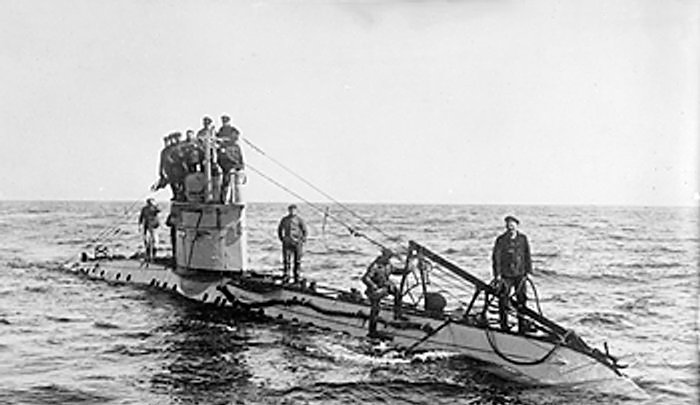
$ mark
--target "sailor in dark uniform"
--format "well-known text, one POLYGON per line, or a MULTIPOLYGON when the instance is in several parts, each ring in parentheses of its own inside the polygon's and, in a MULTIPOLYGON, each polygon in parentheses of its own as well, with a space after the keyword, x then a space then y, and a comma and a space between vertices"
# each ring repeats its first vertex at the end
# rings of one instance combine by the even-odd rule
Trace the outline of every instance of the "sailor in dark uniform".
POLYGON ((198 131, 196 137, 199 142, 203 145, 205 144, 205 140, 207 136, 208 132, 212 132, 212 136, 213 135, 214 129, 212 125, 212 120, 210 117, 207 116, 203 117, 202 122, 203 127, 198 131))
MULTIPOLYGON (((203 127, 198 131, 196 137, 203 153, 202 162, 203 167, 206 162, 207 147, 207 143, 206 139, 211 135, 212 139, 209 145, 211 176, 215 178, 221 174, 219 166, 217 162, 217 153, 216 138, 214 137, 216 130, 212 124, 213 122, 211 118, 205 115, 202 120, 203 127)), ((214 193, 218 195, 218 192, 214 193)))
POLYGON ((369 337, 381 337, 377 330, 377 320, 380 310, 380 303, 382 299, 390 295, 394 296, 394 309, 396 310, 399 306, 399 302, 398 289, 390 279, 390 275, 400 275, 405 273, 405 269, 398 269, 389 262, 393 254, 390 249, 382 249, 381 253, 368 267, 362 278, 362 282, 366 285, 366 289, 365 293, 369 299, 371 307, 369 319, 369 337))
POLYGON ((221 199, 223 203, 226 203, 230 192, 229 188, 231 183, 231 176, 244 168, 241 150, 237 142, 240 134, 236 128, 230 125, 230 118, 225 115, 222 118, 222 125, 216 135, 218 145, 217 158, 217 163, 221 168, 223 173, 221 199))
POLYGON ((188 174, 189 173, 201 172, 203 170, 204 150, 201 144, 195 139, 193 130, 186 130, 186 138, 183 146, 188 174))
POLYGON ((293 260, 293 275, 295 284, 299 282, 299 275, 303 250, 303 245, 307 237, 307 229, 305 224, 301 217, 296 214, 297 206, 293 204, 288 207, 288 215, 282 218, 278 226, 278 237, 282 244, 282 248, 284 272, 284 276, 285 282, 289 277, 290 264, 293 260))
MULTIPOLYGON (((515 290, 515 299, 519 307, 525 307, 527 299, 525 282, 528 274, 532 272, 530 249, 527 237, 518 230, 519 220, 512 216, 505 217, 506 231, 496 239, 492 257, 494 284, 499 290, 499 316, 502 329, 508 330, 507 312, 511 291, 515 290)), ((518 313, 518 329, 521 334, 525 331, 525 321, 518 313)))
POLYGON ((222 125, 216 135, 219 141, 225 141, 232 143, 237 142, 240 135, 240 133, 236 128, 231 125, 229 116, 225 115, 221 116, 222 125))
POLYGON ((170 147, 170 151, 167 157, 166 170, 166 174, 172 190, 173 194, 172 200, 177 201, 185 201, 184 188, 184 180, 188 172, 185 151, 185 144, 180 141, 181 134, 177 132, 171 134, 172 139, 172 143, 170 147))
POLYGON ((159 226, 159 220, 158 216, 160 211, 153 198, 148 198, 145 205, 141 210, 138 222, 143 239, 146 252, 146 262, 152 262, 156 254, 156 247, 158 243, 158 239, 156 230, 159 226))
POLYGON ((166 186, 169 182, 167 175, 168 171, 167 164, 168 166, 169 155, 171 151, 172 140, 172 136, 168 135, 163 138, 164 146, 160 154, 159 169, 159 178, 157 182, 151 187, 152 191, 158 190, 166 186))

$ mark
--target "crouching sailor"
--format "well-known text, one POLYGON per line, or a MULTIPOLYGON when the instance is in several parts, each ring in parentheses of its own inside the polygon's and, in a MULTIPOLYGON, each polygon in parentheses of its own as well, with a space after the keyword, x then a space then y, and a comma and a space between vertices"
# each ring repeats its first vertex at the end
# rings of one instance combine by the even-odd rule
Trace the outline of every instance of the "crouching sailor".
POLYGON ((365 293, 370 300, 371 308, 369 319, 369 337, 382 337, 377 330, 377 320, 380 310, 380 303, 382 299, 390 295, 394 296, 394 309, 398 308, 400 299, 397 288, 390 279, 391 274, 400 275, 405 273, 404 269, 394 267, 390 262, 393 253, 388 249, 382 249, 380 256, 375 259, 368 267, 362 278, 362 282, 367 286, 365 293))

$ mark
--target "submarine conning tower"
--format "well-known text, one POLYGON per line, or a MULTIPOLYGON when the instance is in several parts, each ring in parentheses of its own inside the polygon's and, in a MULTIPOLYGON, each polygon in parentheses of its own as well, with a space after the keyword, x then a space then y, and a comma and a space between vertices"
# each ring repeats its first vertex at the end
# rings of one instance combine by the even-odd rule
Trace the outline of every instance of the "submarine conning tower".
POLYGON ((185 201, 173 201, 171 205, 171 223, 174 228, 173 254, 175 267, 187 271, 246 271, 248 266, 246 222, 245 217, 245 205, 243 201, 241 189, 244 176, 242 170, 233 170, 229 173, 230 181, 224 181, 230 185, 222 189, 222 175, 212 170, 212 162, 216 161, 210 133, 206 140, 205 156, 203 171, 189 174, 184 180, 184 191, 185 201))

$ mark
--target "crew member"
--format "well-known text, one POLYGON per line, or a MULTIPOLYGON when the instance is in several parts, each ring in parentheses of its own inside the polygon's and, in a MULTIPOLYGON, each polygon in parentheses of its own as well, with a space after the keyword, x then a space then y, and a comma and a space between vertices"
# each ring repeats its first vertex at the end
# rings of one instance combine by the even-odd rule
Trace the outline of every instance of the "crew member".
MULTIPOLYGON (((499 315, 501 328, 505 331, 509 329, 507 313, 511 291, 515 291, 515 298, 518 307, 524 307, 527 301, 526 280, 532 269, 529 244, 526 235, 518 231, 519 220, 512 216, 505 216, 506 231, 496 239, 492 255, 493 273, 494 279, 493 284, 499 291, 499 315)), ((525 333, 526 322, 518 312, 518 333, 525 333)))
POLYGON ((202 122, 203 127, 198 131, 196 137, 199 142, 204 146, 205 144, 205 140, 208 135, 209 131, 213 133, 214 129, 212 125, 212 120, 210 117, 207 116, 203 117, 202 122))
POLYGON ((201 144, 195 139, 193 130, 189 129, 186 132, 186 137, 183 148, 184 150, 187 169, 188 173, 200 172, 203 170, 204 150, 201 144))
POLYGON ((380 310, 380 303, 383 298, 393 294, 394 298, 394 305, 395 311, 399 306, 399 300, 398 291, 396 287, 390 279, 390 275, 404 274, 405 270, 394 267, 390 262, 393 253, 388 249, 382 249, 381 253, 368 267, 362 278, 362 282, 367 286, 365 293, 370 300, 371 308, 369 319, 369 337, 381 337, 377 330, 377 320, 380 310))
POLYGON ((184 186, 184 181, 188 172, 187 159, 185 153, 185 144, 180 142, 181 133, 177 132, 171 134, 172 141, 169 152, 166 167, 166 174, 172 190, 173 194, 172 200, 177 201, 185 201, 184 186))
POLYGON ((302 218, 297 215, 297 206, 293 204, 288 207, 288 215, 282 218, 277 228, 278 237, 282 244, 282 249, 284 272, 284 282, 289 280, 290 261, 293 261, 293 273, 294 283, 298 283, 303 251, 303 245, 307 237, 307 228, 302 218))
POLYGON ((194 142, 194 131, 191 129, 187 129, 186 131, 186 135, 185 142, 189 143, 194 142))
MULTIPOLYGON (((202 167, 206 163, 207 143, 206 141, 207 137, 215 135, 215 129, 212 123, 212 119, 206 115, 202 120, 203 127, 198 131, 196 136, 198 141, 201 146, 203 154, 202 157, 203 162, 202 167)), ((209 160, 211 169, 210 173, 213 179, 220 177, 220 169, 217 163, 217 159, 216 139, 211 139, 210 150, 209 148, 210 160, 209 160)), ((220 180, 215 181, 216 187, 220 187, 220 180)), ((219 189, 214 190, 214 195, 219 195, 219 189)))
POLYGON ((229 142, 233 143, 237 142, 239 137, 240 133, 237 129, 230 124, 230 117, 224 114, 221 118, 222 126, 216 134, 216 136, 220 142, 229 142))
POLYGON ((155 258, 158 240, 156 230, 159 226, 159 220, 158 216, 160 211, 153 198, 148 198, 145 205, 141 210, 138 222, 141 233, 143 237, 146 253, 146 262, 150 263, 155 258))
POLYGON ((169 159, 169 155, 171 151, 172 139, 171 135, 163 137, 164 146, 160 154, 159 171, 159 179, 151 188, 152 191, 155 191, 164 187, 169 183, 167 176, 168 171, 167 167, 169 159))
POLYGON ((217 164, 222 168, 223 176, 221 190, 221 201, 225 204, 228 200, 228 196, 231 194, 229 189, 231 182, 232 173, 235 177, 237 172, 244 168, 241 150, 238 144, 239 132, 236 128, 230 125, 230 118, 225 115, 222 118, 222 125, 216 136, 219 147, 217 155, 217 164))

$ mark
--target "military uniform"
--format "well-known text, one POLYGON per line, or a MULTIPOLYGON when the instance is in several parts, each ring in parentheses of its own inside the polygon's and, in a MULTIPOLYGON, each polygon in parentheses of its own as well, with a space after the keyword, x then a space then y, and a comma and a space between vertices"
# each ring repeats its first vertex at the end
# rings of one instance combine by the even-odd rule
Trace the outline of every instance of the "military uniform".
POLYGON ((369 318, 369 335, 374 337, 377 333, 377 320, 380 310, 380 303, 382 299, 390 295, 394 295, 394 307, 398 308, 398 298, 397 289, 390 279, 391 274, 403 274, 403 271, 394 267, 390 262, 391 252, 384 252, 369 265, 367 270, 361 279, 366 286, 365 293, 370 301, 371 308, 369 318))
POLYGON ((165 145, 160 154, 159 174, 160 180, 159 185, 165 186, 168 180, 167 177, 168 170, 167 169, 168 162, 171 150, 172 150, 171 138, 169 137, 164 138, 165 145))
POLYGON ((188 172, 187 159, 185 152, 185 143, 177 143, 170 146, 170 152, 167 157, 165 170, 167 177, 172 189, 173 195, 173 200, 178 201, 185 201, 184 190, 184 179, 188 172))
POLYGON ((159 222, 158 215, 160 211, 150 198, 147 203, 141 210, 138 222, 141 227, 142 225, 142 234, 146 250, 147 260, 150 261, 155 257, 155 253, 158 240, 156 230, 159 226, 159 222))
POLYGON ((232 143, 237 142, 239 137, 240 133, 236 128, 232 126, 227 123, 225 123, 219 130, 216 134, 216 137, 222 142, 228 142, 232 143))
POLYGON ((278 237, 282 244, 282 248, 284 272, 285 278, 289 276, 290 264, 293 260, 293 272, 294 282, 299 282, 299 274, 303 252, 303 245, 306 240, 307 234, 307 229, 303 220, 295 214, 290 214, 282 218, 278 226, 278 237))
POLYGON ((229 189, 231 182, 231 172, 242 170, 244 166, 241 149, 237 142, 239 136, 239 132, 236 128, 225 123, 216 134, 217 140, 219 145, 217 153, 217 162, 223 172, 222 187, 221 185, 222 195, 222 202, 225 202, 226 197, 229 193, 229 189))
MULTIPOLYGON (((525 306, 527 299, 525 281, 525 277, 532 272, 530 249, 527 237, 522 233, 515 231, 507 231, 496 239, 492 257, 493 269, 493 274, 495 278, 500 277, 501 281, 499 296, 499 316, 502 329, 508 329, 507 316, 507 309, 509 306, 509 295, 511 290, 515 290, 515 295, 518 306, 525 306)), ((519 331, 524 331, 524 326, 523 319, 518 315, 518 324, 519 331)))

